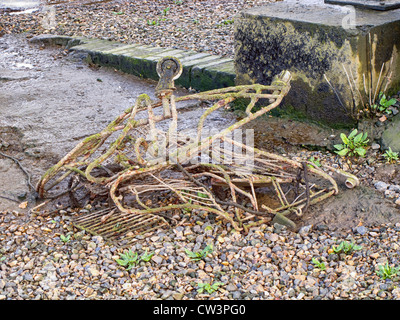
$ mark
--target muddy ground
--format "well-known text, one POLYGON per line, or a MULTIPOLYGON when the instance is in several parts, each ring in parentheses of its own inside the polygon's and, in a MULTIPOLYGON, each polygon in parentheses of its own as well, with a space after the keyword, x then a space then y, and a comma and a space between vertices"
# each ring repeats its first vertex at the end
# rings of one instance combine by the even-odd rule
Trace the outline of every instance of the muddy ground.
MULTIPOLYGON (((123 111, 134 103, 137 96, 145 92, 154 100, 155 82, 141 79, 109 69, 86 65, 81 56, 68 53, 61 48, 44 48, 30 42, 22 36, 8 35, 0 38, 0 153, 0 210, 16 210, 26 212, 37 204, 33 188, 41 175, 85 137, 98 132, 123 111), (19 207, 23 201, 28 201, 28 206, 24 209, 19 207)), ((304 216, 297 221, 299 225, 309 224, 329 227, 329 229, 346 230, 359 224, 370 225, 392 222, 400 222, 400 212, 391 201, 384 198, 383 194, 368 186, 361 186, 352 190, 343 188, 338 195, 310 208, 304 216)), ((294 152, 308 145, 327 146, 337 132, 310 124, 282 119, 271 118, 268 122, 257 121, 251 127, 256 130, 256 146, 275 152, 294 152)), ((197 106, 187 105, 182 107, 180 117, 185 128, 194 127, 203 110, 197 106)), ((213 128, 224 128, 235 122, 235 117, 232 113, 220 112, 212 115, 207 124, 213 128)), ((180 89, 177 94, 189 94, 186 90, 180 89)))
MULTIPOLYGON (((134 104, 139 94, 146 93, 155 101, 155 81, 148 81, 107 68, 101 68, 86 64, 84 57, 73 53, 69 54, 62 48, 45 48, 31 42, 21 36, 6 35, 0 38, 0 152, 16 159, 28 173, 34 186, 45 171, 57 162, 84 138, 100 131, 125 110, 134 104)), ((14 160, 3 155, 0 159, 0 210, 13 209, 18 208, 19 203, 28 198, 30 206, 34 205, 32 191, 27 182, 27 176, 14 160)), ((185 121, 180 124, 179 130, 191 130, 195 128, 200 115, 204 112, 202 107, 193 102, 186 102, 179 105, 179 112, 184 115, 185 121)), ((226 116, 221 112, 216 112, 209 117, 205 128, 216 129, 232 124, 235 119, 234 115, 226 116)), ((177 88, 176 95, 187 95, 189 91, 177 88)))

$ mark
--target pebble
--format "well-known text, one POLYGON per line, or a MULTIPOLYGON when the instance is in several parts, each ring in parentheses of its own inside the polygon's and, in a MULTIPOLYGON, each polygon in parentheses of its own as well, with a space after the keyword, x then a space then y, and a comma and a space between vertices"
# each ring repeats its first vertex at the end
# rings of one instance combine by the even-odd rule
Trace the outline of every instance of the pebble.
POLYGON ((379 191, 384 191, 390 186, 386 183, 381 181, 379 181, 374 184, 375 188, 379 191))
POLYGON ((299 231, 297 232, 301 235, 307 235, 310 231, 312 227, 312 225, 309 225, 301 227, 299 231))
MULTIPOLYGON (((272 226, 263 225, 252 229, 248 234, 240 234, 212 221, 186 221, 185 225, 136 237, 135 245, 129 248, 141 254, 148 248, 156 253, 149 261, 140 263, 129 270, 116 262, 127 249, 108 244, 101 236, 93 236, 73 228, 69 215, 75 211, 67 209, 58 211, 57 226, 52 222, 53 218, 27 217, 17 212, 0 212, 0 300, 37 299, 71 300, 154 299, 293 299, 400 299, 400 292, 393 280, 384 280, 376 274, 376 267, 388 260, 397 267, 398 244, 400 225, 386 224, 372 228, 360 226, 342 236, 329 230, 329 224, 322 223, 314 228, 310 225, 303 227, 296 233, 277 223, 272 226), (332 244, 353 240, 363 248, 349 255, 329 253, 332 244), (213 254, 200 261, 193 261, 185 254, 185 248, 194 251, 204 248, 208 244, 213 244, 213 254), (221 289, 211 294, 197 294, 197 283, 222 282, 221 289), (61 241, 59 235, 70 232, 74 234, 67 243, 61 241), (312 261, 312 257, 325 264, 326 270, 320 270, 312 261)), ((200 1, 188 0, 184 2, 162 0, 158 1, 119 3, 112 1, 98 5, 60 4, 56 6, 58 24, 53 30, 43 30, 40 13, 31 13, 28 20, 24 15, 3 15, 0 27, 6 33, 28 32, 32 35, 45 33, 87 36, 125 42, 146 44, 194 50, 233 57, 233 24, 229 22, 239 10, 262 4, 266 1, 200 1), (170 10, 164 16, 161 12, 169 6, 170 10), (159 21, 154 25, 149 25, 150 20, 159 21)), ((400 186, 386 181, 374 181, 374 188, 393 198, 400 207, 400 186)), ((367 171, 372 174, 375 170, 370 166, 367 171)), ((89 208, 80 212, 90 212, 89 208)))
POLYGON ((363 235, 368 232, 368 229, 364 226, 358 226, 357 228, 356 226, 356 231, 361 235, 363 235))
POLYGON ((71 2, 61 1, 52 6, 56 14, 57 23, 54 27, 46 29, 42 22, 44 13, 40 10, 27 14, 12 15, 7 13, 3 14, 0 24, 0 33, 19 33, 28 31, 32 36, 45 33, 61 35, 77 35, 92 38, 106 39, 126 43, 135 43, 210 53, 233 58, 234 54, 233 24, 235 15, 243 9, 264 5, 266 0, 226 0, 222 1, 216 0, 198 1, 194 0, 174 1, 167 0, 147 1, 114 1, 99 3, 88 0, 79 0, 71 2))
POLYGON ((376 150, 380 149, 380 145, 376 143, 372 143, 371 145, 371 149, 376 150))
POLYGON ((209 244, 213 245, 213 253, 199 261, 194 261, 186 254, 185 249, 194 250, 194 244, 188 239, 175 240, 178 234, 174 228, 155 231, 145 236, 137 236, 131 249, 141 255, 146 249, 157 253, 149 261, 137 264, 129 270, 116 262, 128 248, 120 248, 106 242, 103 238, 80 232, 73 227, 70 219, 61 218, 57 228, 53 226, 52 218, 34 218, 27 222, 24 216, 2 211, 0 215, 0 259, 0 300, 29 299, 59 300, 82 299, 88 300, 103 299, 171 299, 175 300, 204 299, 292 299, 300 300, 315 299, 356 299, 366 297, 370 299, 399 299, 399 291, 393 280, 384 280, 377 275, 378 266, 388 262, 397 267, 396 260, 390 260, 397 255, 400 224, 388 224, 371 227, 359 226, 340 237, 334 231, 313 229, 310 225, 302 229, 301 234, 282 228, 278 234, 274 226, 263 225, 254 228, 247 234, 234 232, 208 221, 213 230, 198 228, 194 218, 186 222, 185 231, 201 241, 198 250, 209 244), (329 253, 332 245, 341 241, 354 241, 363 248, 350 254, 329 253), (211 294, 197 292, 198 283, 214 283, 221 282, 220 289, 211 294), (16 226, 35 226, 29 236, 18 232, 16 226), (73 236, 66 244, 57 235, 63 234, 66 230, 73 230, 73 236), (313 263, 312 257, 325 265, 324 271, 313 263), (28 249, 27 236, 30 243, 36 243, 35 249, 28 249), (50 227, 51 232, 43 231, 50 227), (225 242, 219 241, 222 236, 225 242))

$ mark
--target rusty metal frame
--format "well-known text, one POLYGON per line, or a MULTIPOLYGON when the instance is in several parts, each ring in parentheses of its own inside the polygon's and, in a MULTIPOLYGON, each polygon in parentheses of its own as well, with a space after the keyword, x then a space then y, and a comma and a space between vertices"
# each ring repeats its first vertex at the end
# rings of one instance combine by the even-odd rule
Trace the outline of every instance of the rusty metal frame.
MULTIPOLYGON (((57 185, 71 175, 79 177, 80 183, 93 193, 108 194, 116 211, 112 221, 131 219, 143 225, 141 216, 149 217, 149 227, 158 221, 162 226, 171 222, 171 215, 166 217, 166 212, 184 211, 193 213, 206 212, 230 224, 234 229, 247 231, 251 226, 271 221, 274 215, 287 216, 294 213, 299 216, 311 205, 324 200, 338 192, 337 184, 330 174, 310 162, 300 162, 275 154, 266 152, 231 139, 231 133, 245 124, 277 107, 290 89, 291 74, 286 70, 276 76, 270 85, 253 84, 224 88, 178 97, 174 95, 174 81, 182 73, 182 66, 177 58, 168 57, 159 61, 157 68, 160 79, 156 92, 159 99, 154 102, 145 94, 139 96, 134 106, 126 110, 100 132, 85 139, 43 175, 37 186, 38 194, 43 198, 57 185), (238 98, 249 99, 245 117, 230 126, 211 136, 203 138, 202 133, 205 120, 212 112, 227 106, 238 98), (202 101, 217 101, 199 118, 196 137, 180 136, 177 132, 178 116, 176 103, 189 100, 202 101), (279 202, 275 207, 258 203, 256 189, 265 186, 272 188, 272 195, 279 202), (192 163, 202 153, 207 153, 211 159, 222 159, 222 163, 206 162, 192 163), (222 146, 225 142, 234 145, 241 152, 235 152, 232 158, 222 146), (149 199, 155 196, 162 197, 167 194, 174 202, 155 203, 149 199), (169 130, 161 132, 156 127, 157 122, 169 120, 169 130), (160 136, 170 151, 167 158, 160 150, 160 136), (147 111, 147 117, 137 118, 140 111, 147 111), (225 195, 221 198, 216 192, 222 188, 225 195), (162 106, 162 114, 156 114, 154 110, 162 106), (262 107, 255 107, 260 102, 267 103, 262 107), (252 163, 251 169, 245 164, 252 163), (249 205, 242 205, 244 200, 249 205)), ((101 217, 92 216, 85 221, 92 221, 91 226, 78 223, 82 228, 96 232, 104 227, 101 217)), ((349 188, 358 185, 358 178, 345 172, 339 172, 347 178, 349 188)), ((108 224, 105 229, 111 231, 108 224)), ((136 228, 133 222, 132 229, 136 228)))

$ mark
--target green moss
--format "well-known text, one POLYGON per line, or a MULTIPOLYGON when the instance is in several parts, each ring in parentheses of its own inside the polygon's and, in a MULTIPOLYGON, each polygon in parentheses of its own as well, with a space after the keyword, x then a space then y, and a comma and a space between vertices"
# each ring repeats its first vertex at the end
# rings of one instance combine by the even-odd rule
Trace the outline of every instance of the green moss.
POLYGON ((98 134, 94 134, 84 139, 83 142, 85 144, 93 140, 94 139, 95 139, 99 140, 101 137, 101 133, 96 133, 98 134))
POLYGON ((269 84, 273 76, 284 70, 290 71, 292 75, 291 88, 281 105, 272 112, 276 114, 288 116, 305 121, 327 125, 331 127, 348 127, 354 124, 350 109, 353 102, 346 76, 343 72, 342 64, 349 59, 353 62, 359 60, 353 52, 358 45, 359 33, 351 34, 339 27, 279 19, 271 19, 261 16, 256 19, 252 18, 246 18, 238 19, 235 30, 236 51, 235 62, 237 74, 236 84, 247 84, 254 83, 269 84), (327 83, 324 74, 333 83, 341 96, 337 96, 327 83))
POLYGON ((205 91, 214 89, 227 87, 235 85, 235 74, 230 72, 221 71, 216 69, 209 68, 205 68, 193 67, 191 71, 190 79, 190 83, 191 87, 197 90, 201 91, 205 91))
POLYGON ((250 99, 248 98, 238 98, 229 104, 231 112, 232 111, 238 112, 243 111, 243 112, 245 111, 247 107, 250 102, 250 99))

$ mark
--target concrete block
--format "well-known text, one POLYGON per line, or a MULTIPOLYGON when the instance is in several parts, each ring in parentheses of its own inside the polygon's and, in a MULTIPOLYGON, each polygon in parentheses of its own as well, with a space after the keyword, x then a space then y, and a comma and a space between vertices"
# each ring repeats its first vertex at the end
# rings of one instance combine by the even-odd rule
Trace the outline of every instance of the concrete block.
POLYGON ((191 73, 191 83, 192 87, 198 89, 196 90, 205 91, 220 88, 229 87, 235 85, 235 76, 233 62, 231 59, 222 59, 217 62, 215 61, 206 65, 197 65, 192 68, 191 73))
POLYGON ((181 61, 182 65, 185 67, 191 67, 205 63, 208 63, 212 61, 217 61, 221 58, 218 56, 214 55, 210 55, 206 54, 208 55, 199 58, 195 58, 195 57, 181 61))
POLYGON ((183 71, 181 75, 175 82, 175 84, 186 88, 191 88, 202 91, 234 85, 234 80, 235 74, 232 59, 223 58, 219 56, 171 48, 155 47, 149 45, 131 44, 126 44, 112 41, 97 39, 91 39, 80 37, 72 37, 45 35, 32 40, 34 42, 42 42, 48 44, 56 44, 68 46, 69 50, 81 53, 86 57, 90 57, 91 62, 98 65, 110 67, 144 78, 151 79, 158 81, 159 77, 156 70, 156 65, 161 58, 171 56, 178 58, 182 62, 183 71))
POLYGON ((96 39, 89 39, 85 41, 87 42, 86 43, 78 45, 74 47, 74 50, 87 51, 105 51, 124 46, 124 44, 122 43, 112 41, 96 39))
POLYGON ((207 53, 196 53, 196 52, 192 55, 191 55, 181 58, 180 60, 182 64, 187 62, 188 61, 196 60, 202 58, 209 56, 211 55, 207 53))
POLYGON ((118 46, 120 47, 109 49, 111 50, 106 50, 105 53, 112 54, 122 54, 127 53, 131 50, 136 48, 140 46, 140 44, 129 44, 131 45, 118 46))
POLYGON ((309 0, 305 2, 286 0, 243 11, 235 19, 235 64, 237 84, 261 83, 269 84, 273 76, 284 70, 288 70, 292 73, 291 90, 279 108, 279 112, 292 114, 335 127, 352 126, 355 122, 354 112, 364 103, 357 91, 364 93, 364 81, 366 87, 375 89, 382 66, 384 64, 383 74, 387 73, 391 58, 392 80, 388 88, 393 92, 400 89, 400 9, 385 11, 364 10, 356 8, 325 4, 322 0, 309 0), (353 86, 353 94, 349 84, 348 75, 353 86))
POLYGON ((42 43, 51 46, 55 45, 60 46, 66 46, 70 40, 74 39, 73 38, 69 36, 56 35, 48 34, 40 34, 42 35, 35 36, 30 39, 30 42, 35 43, 42 43))

